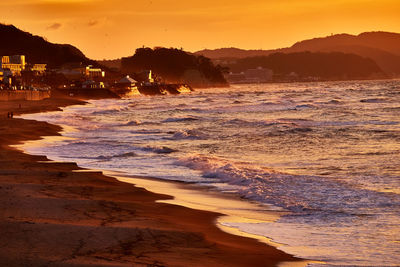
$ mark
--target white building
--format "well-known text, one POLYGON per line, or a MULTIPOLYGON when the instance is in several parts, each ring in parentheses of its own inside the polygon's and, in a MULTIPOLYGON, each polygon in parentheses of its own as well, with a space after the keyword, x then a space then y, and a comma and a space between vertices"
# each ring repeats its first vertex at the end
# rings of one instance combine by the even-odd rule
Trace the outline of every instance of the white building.
POLYGON ((273 77, 273 72, 272 70, 260 67, 259 67, 255 69, 249 69, 244 72, 245 77, 247 82, 255 82, 253 83, 266 82, 271 81, 273 77))
POLYGON ((4 69, 10 69, 10 70, 13 74, 14 75, 20 75, 23 70, 25 70, 26 66, 26 62, 25 57, 24 55, 15 55, 11 56, 2 56, 1 59, 1 68, 4 69))

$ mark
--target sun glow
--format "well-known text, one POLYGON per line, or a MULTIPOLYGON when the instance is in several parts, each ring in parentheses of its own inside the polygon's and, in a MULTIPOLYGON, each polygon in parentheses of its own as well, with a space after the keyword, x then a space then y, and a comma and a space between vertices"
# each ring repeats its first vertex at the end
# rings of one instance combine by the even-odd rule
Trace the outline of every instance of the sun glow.
POLYGON ((46 3, 52 3, 56 4, 61 3, 70 3, 72 4, 77 3, 81 3, 94 2, 98 0, 42 0, 39 2, 46 3))
POLYGON ((400 22, 398 16, 400 9, 400 2, 393 0, 371 1, 364 0, 328 1, 302 0, 284 1, 271 0, 267 1, 249 0, 244 5, 242 1, 197 1, 173 2, 164 0, 142 1, 129 1, 117 0, 113 1, 93 0, 16 0, 11 3, 7 2, 0 3, 4 23, 11 24, 38 35, 44 36, 53 42, 73 44, 93 59, 114 58, 131 55, 137 47, 148 46, 182 47, 186 50, 194 51, 206 48, 237 47, 248 49, 272 49, 290 46, 300 40, 326 36, 332 33, 343 33, 356 34, 367 31, 383 31, 400 32, 400 22))

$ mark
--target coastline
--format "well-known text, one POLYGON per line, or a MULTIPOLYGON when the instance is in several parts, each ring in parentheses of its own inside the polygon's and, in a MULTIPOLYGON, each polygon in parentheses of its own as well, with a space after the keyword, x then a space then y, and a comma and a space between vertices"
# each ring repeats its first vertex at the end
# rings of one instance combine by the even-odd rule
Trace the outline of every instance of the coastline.
POLYGON ((44 264, 58 266, 130 266, 134 265, 170 266, 274 266, 282 262, 300 262, 298 259, 279 250, 250 238, 229 234, 215 226, 215 220, 222 214, 194 209, 159 201, 171 199, 171 196, 153 193, 104 175, 100 172, 87 170, 83 171, 74 163, 60 163, 48 161, 46 157, 29 155, 8 146, 31 140, 37 140, 44 136, 57 136, 62 129, 58 126, 42 122, 19 119, 7 119, 6 114, 10 109, 14 109, 14 115, 56 110, 63 106, 81 104, 85 102, 69 99, 52 99, 35 102, 21 101, 2 102, 0 125, 0 169, 1 213, 0 262, 6 266, 35 265, 44 264))

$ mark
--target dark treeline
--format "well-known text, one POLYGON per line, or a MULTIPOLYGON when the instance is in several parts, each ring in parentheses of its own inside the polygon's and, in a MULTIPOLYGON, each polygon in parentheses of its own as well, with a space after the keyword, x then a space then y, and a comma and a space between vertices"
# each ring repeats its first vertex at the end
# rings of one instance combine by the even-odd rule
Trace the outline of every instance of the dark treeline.
POLYGON ((299 52, 297 53, 275 53, 268 56, 264 56, 250 57, 241 59, 237 59, 235 63, 228 66, 232 72, 239 72, 253 68, 262 67, 272 69, 276 75, 287 75, 291 73, 295 73, 301 77, 319 77, 323 79, 358 79, 384 77, 385 75, 383 72, 373 60, 353 54, 349 54, 338 52, 325 53, 317 52, 299 52))
POLYGON ((99 65, 94 61, 89 60, 79 49, 71 45, 63 44, 54 44, 47 41, 44 38, 22 31, 11 25, 0 24, 0 34, 1 38, 0 47, 0 55, 25 55, 28 63, 46 63, 51 68, 56 68, 61 66, 66 63, 76 62, 88 64, 99 65))
POLYGON ((157 48, 153 49, 149 48, 139 48, 132 57, 122 58, 121 65, 121 71, 128 74, 132 74, 146 70, 151 70, 156 74, 161 77, 163 81, 173 83, 186 83, 195 87, 220 86, 226 85, 226 81, 223 76, 221 67, 213 64, 210 59, 203 56, 197 56, 188 53, 182 50, 171 48, 157 48))

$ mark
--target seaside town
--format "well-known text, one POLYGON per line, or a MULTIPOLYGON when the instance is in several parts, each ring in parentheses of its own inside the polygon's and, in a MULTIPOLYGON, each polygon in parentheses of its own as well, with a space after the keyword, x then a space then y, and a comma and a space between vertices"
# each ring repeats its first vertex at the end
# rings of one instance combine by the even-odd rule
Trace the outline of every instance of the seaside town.
MULTIPOLYGON (((106 87, 105 78, 106 72, 100 68, 95 68, 91 65, 73 64, 67 64, 63 67, 58 69, 49 69, 46 63, 29 62, 25 55, 8 55, 6 56, 1 56, 0 77, 0 88, 3 93, 0 97, 5 98, 5 91, 13 92, 13 94, 7 94, 8 97, 20 98, 19 95, 25 95, 28 91, 34 100, 38 100, 50 95, 51 88, 59 89, 64 88, 100 89, 106 87), (25 90, 25 94, 21 93, 25 90)), ((136 81, 132 80, 132 84, 136 85, 136 81)))
POLYGON ((65 83, 63 87, 70 87, 77 83, 77 81, 81 81, 80 87, 85 88, 104 88, 105 86, 102 80, 105 76, 105 71, 91 66, 66 66, 65 68, 57 69, 48 69, 47 64, 33 62, 29 62, 24 54, 23 55, 1 56, 0 77, 0 88, 3 93, 0 97, 4 98, 7 96, 12 98, 13 97, 18 99, 29 92, 31 96, 32 100, 38 100, 47 96, 49 96, 52 82, 51 80, 58 76, 62 75, 64 83, 65 83), (6 96, 4 93, 5 91, 10 91, 6 96))
POLYGON ((0 88, 3 90, 16 90, 33 89, 37 89, 32 85, 26 85, 26 79, 28 75, 33 75, 38 77, 43 76, 46 71, 47 64, 28 64, 24 55, 15 55, 11 56, 1 56, 0 77, 0 88))
MULTIPOLYGON (((68 63, 57 69, 49 69, 46 63, 34 62, 29 62, 25 55, 1 56, 0 79, 0 88, 3 92, 0 97, 5 98, 4 91, 14 91, 14 96, 19 91, 29 91, 30 97, 29 98, 38 100, 49 96, 52 88, 67 93, 72 96, 76 90, 82 91, 95 89, 109 90, 120 95, 130 96, 140 94, 138 87, 145 88, 149 88, 154 87, 160 84, 160 78, 155 78, 151 70, 145 70, 135 75, 140 78, 140 82, 127 75, 122 76, 115 73, 109 78, 106 77, 106 70, 92 65, 86 65, 82 63, 68 63)), ((264 83, 273 82, 276 78, 272 69, 260 67, 236 73, 232 72, 226 72, 223 77, 231 84, 256 83, 264 83)), ((294 81, 298 80, 298 73, 292 72, 280 80, 285 81, 294 81)), ((178 92, 190 92, 190 88, 187 86, 180 88, 178 92)), ((160 89, 160 94, 168 94, 168 89, 160 89)), ((317 81, 318 77, 307 77, 311 81, 317 81)), ((13 97, 8 93, 7 98, 13 97)))
POLYGON ((52 90, 70 96, 77 94, 100 94, 105 92, 113 94, 120 97, 124 96, 127 97, 134 95, 145 94, 176 94, 192 91, 191 87, 185 84, 174 84, 161 82, 161 78, 153 74, 152 70, 143 70, 134 74, 136 79, 133 78, 128 75, 123 75, 117 71, 110 71, 110 77, 106 77, 106 70, 92 65, 86 65, 82 63, 67 63, 59 68, 49 69, 47 64, 29 62, 25 55, 1 56, 0 77, 0 100, 24 99, 31 100, 38 100, 50 97, 52 90))
MULTIPOLYGON (((183 78, 178 78, 179 82, 165 82, 162 76, 149 69, 135 69, 135 71, 125 70, 125 75, 120 69, 107 67, 96 63, 97 66, 80 62, 66 63, 57 68, 49 68, 47 64, 39 62, 32 62, 24 55, 7 55, 1 56, 0 81, 1 98, 4 98, 4 91, 11 91, 20 91, 43 92, 49 92, 53 90, 69 95, 73 95, 79 92, 94 93, 102 91, 110 92, 120 96, 129 96, 141 94, 177 94, 193 90, 187 83, 197 84, 201 87, 212 87, 229 86, 229 84, 243 84, 281 82, 303 82, 322 81, 327 80, 317 75, 301 75, 294 71, 288 71, 284 73, 276 73, 272 69, 259 66, 252 68, 237 67, 237 60, 226 61, 217 59, 212 62, 217 65, 213 71, 220 75, 217 81, 211 82, 204 79, 204 74, 196 70, 183 69, 183 78), (222 68, 220 64, 230 66, 222 68)), ((370 78, 386 77, 381 75, 375 77, 372 72, 370 78)), ((155 48, 152 52, 156 53, 161 48, 155 48)), ((339 80, 348 77, 342 75, 339 80)), ((172 49, 164 49, 171 53, 172 49)), ((157 65, 156 61, 153 65, 157 65)))

